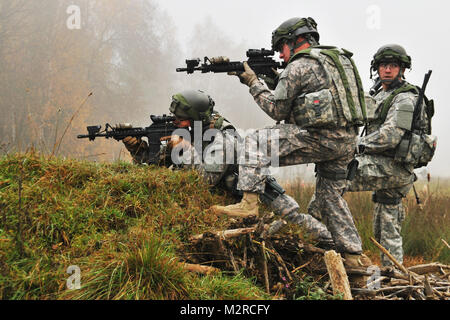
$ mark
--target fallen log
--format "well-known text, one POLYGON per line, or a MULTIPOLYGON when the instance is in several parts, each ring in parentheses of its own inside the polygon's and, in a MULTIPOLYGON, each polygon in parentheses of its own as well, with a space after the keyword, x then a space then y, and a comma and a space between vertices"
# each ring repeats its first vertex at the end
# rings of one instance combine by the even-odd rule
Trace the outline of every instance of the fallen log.
POLYGON ((343 294, 343 300, 353 300, 351 293, 349 281, 342 260, 341 256, 333 250, 325 251, 324 258, 325 262, 333 289, 333 293, 336 295, 339 294, 343 294))

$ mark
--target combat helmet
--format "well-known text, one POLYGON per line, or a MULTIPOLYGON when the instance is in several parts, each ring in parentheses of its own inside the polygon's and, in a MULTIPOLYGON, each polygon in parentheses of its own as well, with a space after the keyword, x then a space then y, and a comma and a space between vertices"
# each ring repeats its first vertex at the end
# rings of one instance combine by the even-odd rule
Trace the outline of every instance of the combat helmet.
POLYGON ((397 44, 389 44, 381 47, 378 50, 375 54, 371 63, 371 71, 377 71, 380 63, 383 62, 395 61, 399 63, 403 68, 411 68, 411 57, 407 54, 405 49, 401 46, 397 44))
POLYGON ((169 109, 175 116, 181 119, 188 119, 196 121, 201 121, 205 123, 210 121, 211 116, 215 103, 212 98, 201 90, 186 90, 178 93, 172 96, 172 102, 169 109))
POLYGON ((283 41, 295 40, 298 36, 303 35, 309 42, 313 42, 314 44, 318 44, 320 36, 317 30, 317 24, 314 19, 310 17, 304 18, 295 17, 285 21, 277 28, 272 32, 272 50, 279 51, 283 41))

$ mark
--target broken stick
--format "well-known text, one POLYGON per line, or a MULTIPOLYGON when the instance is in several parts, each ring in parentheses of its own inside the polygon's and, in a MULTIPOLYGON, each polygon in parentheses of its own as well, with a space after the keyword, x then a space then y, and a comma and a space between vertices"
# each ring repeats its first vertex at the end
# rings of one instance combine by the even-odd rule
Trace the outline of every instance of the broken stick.
POLYGON ((351 293, 349 281, 343 264, 341 256, 333 250, 325 251, 324 258, 325 262, 331 282, 333 290, 334 295, 341 293, 344 295, 343 298, 345 300, 353 300, 351 293))
POLYGON ((406 274, 410 274, 410 272, 401 264, 393 257, 387 249, 386 249, 372 237, 370 237, 370 240, 386 255, 400 270, 406 274))
MULTIPOLYGON (((208 234, 213 234, 220 237, 222 239, 227 239, 241 236, 255 231, 256 227, 249 227, 250 228, 229 229, 231 230, 215 231, 211 232, 208 234)), ((190 241, 197 241, 201 240, 205 237, 205 233, 201 234, 195 235, 190 238, 190 241)))
POLYGON ((182 267, 186 270, 192 272, 194 272, 202 274, 209 274, 221 272, 219 271, 221 270, 214 267, 207 266, 196 264, 185 263, 181 263, 182 267))

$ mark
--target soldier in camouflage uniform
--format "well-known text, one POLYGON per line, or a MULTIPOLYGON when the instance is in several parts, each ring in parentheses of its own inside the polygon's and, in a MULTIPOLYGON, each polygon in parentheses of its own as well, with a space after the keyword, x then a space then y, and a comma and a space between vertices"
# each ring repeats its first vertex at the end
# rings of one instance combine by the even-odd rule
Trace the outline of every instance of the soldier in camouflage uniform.
MULTIPOLYGON (((272 47, 287 64, 285 69, 277 78, 265 83, 276 90, 272 91, 261 82, 251 68, 244 61, 245 72, 238 74, 240 81, 250 87, 250 93, 261 109, 278 122, 286 122, 262 130, 277 130, 279 137, 278 141, 267 140, 268 145, 278 143, 279 149, 275 152, 281 166, 309 163, 316 163, 317 177, 315 195, 315 202, 321 213, 325 224, 332 235, 337 249, 346 256, 361 257, 362 249, 361 241, 348 206, 342 195, 346 186, 347 166, 354 156, 356 148, 357 126, 362 124, 365 116, 364 95, 361 82, 350 52, 334 47, 318 46, 319 36, 313 18, 292 18, 280 25, 272 34, 272 47)), ((274 154, 266 155, 259 153, 246 155, 258 159, 256 164, 243 163, 239 167, 239 176, 238 189, 243 190, 245 194, 257 194, 263 192, 270 162, 269 156, 273 158, 274 154)), ((214 210, 225 213, 230 212, 252 210, 258 203, 241 203, 230 206, 213 206, 214 210)), ((246 150, 257 143, 257 134, 246 137, 246 150)))
MULTIPOLYGON (((381 88, 374 94, 374 114, 370 115, 366 135, 359 140, 359 149, 361 154, 357 156, 359 166, 355 179, 349 184, 349 191, 374 191, 372 199, 374 203, 374 231, 375 239, 391 253, 398 262, 403 263, 403 255, 401 229, 401 224, 405 217, 405 210, 402 204, 402 200, 410 190, 415 180, 414 167, 413 163, 406 163, 396 158, 396 152, 406 132, 410 130, 413 117, 413 113, 417 98, 417 89, 404 80, 404 74, 405 68, 411 68, 411 59, 407 54, 404 48, 398 45, 390 44, 381 47, 375 54, 371 64, 371 71, 376 71, 381 81, 381 88)), ((384 266, 393 264, 383 253, 381 262, 384 266)))
MULTIPOLYGON (((187 90, 174 95, 170 110, 176 117, 175 124, 181 127, 191 128, 190 136, 195 136, 191 129, 195 127, 194 121, 201 122, 202 133, 209 129, 216 129, 212 141, 202 141, 201 150, 197 151, 194 146, 196 141, 191 140, 192 144, 177 136, 162 138, 170 141, 161 152, 162 157, 160 163, 167 166, 172 164, 171 150, 177 147, 183 149, 182 168, 194 169, 199 171, 209 185, 223 189, 241 198, 243 194, 236 189, 238 169, 236 161, 229 163, 226 159, 237 159, 236 153, 238 137, 233 126, 223 117, 213 110, 214 102, 208 95, 199 90, 187 90), (205 158, 201 159, 200 153, 205 154, 205 158)), ((287 221, 304 227, 318 242, 318 246, 326 248, 333 246, 333 241, 330 233, 324 225, 311 216, 299 212, 299 206, 294 199, 278 189, 278 191, 274 190, 273 185, 282 189, 276 182, 274 178, 270 177, 269 182, 264 184, 264 189, 261 195, 261 200, 268 204, 273 211, 287 221)), ((123 141, 127 149, 131 154, 135 163, 148 163, 148 146, 145 141, 131 137, 127 137, 123 141)), ((242 217, 238 212, 229 216, 242 217)), ((257 211, 252 213, 257 215, 257 211)))

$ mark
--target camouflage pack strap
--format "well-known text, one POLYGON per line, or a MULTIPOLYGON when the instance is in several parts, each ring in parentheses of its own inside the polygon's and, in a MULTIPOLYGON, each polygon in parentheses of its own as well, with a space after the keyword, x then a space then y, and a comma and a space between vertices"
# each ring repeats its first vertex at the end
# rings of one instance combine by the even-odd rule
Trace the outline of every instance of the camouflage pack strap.
MULTIPOLYGON (((358 118, 355 107, 355 103, 352 96, 348 80, 343 66, 339 58, 340 52, 336 49, 325 49, 320 52, 328 56, 332 59, 334 63, 337 68, 340 75, 346 91, 347 100, 353 120, 356 122, 358 118)), ((361 80, 355 64, 351 57, 353 54, 347 50, 343 50, 344 54, 350 61, 353 67, 354 75, 356 80, 358 92, 358 96, 361 107, 361 111, 365 122, 367 118, 363 88, 361 80)))
POLYGON ((359 119, 356 111, 355 102, 352 95, 347 75, 341 62, 339 58, 340 55, 343 55, 348 58, 352 65, 357 87, 359 104, 361 107, 361 111, 363 118, 363 122, 366 122, 367 116, 363 87, 361 79, 354 62, 352 58, 353 53, 349 51, 344 49, 340 50, 338 48, 331 46, 312 46, 307 49, 298 52, 291 58, 290 62, 297 58, 301 56, 306 56, 314 58, 320 60, 310 53, 314 49, 320 49, 320 53, 325 55, 329 57, 333 62, 337 69, 342 82, 345 88, 347 103, 348 104, 353 122, 357 123, 359 119))
POLYGON ((418 94, 419 92, 418 88, 415 86, 406 82, 404 82, 406 83, 402 86, 394 90, 385 100, 382 106, 382 107, 378 121, 383 124, 386 119, 387 115, 387 114, 390 108, 392 102, 395 97, 396 96, 401 93, 408 92, 412 92, 418 94))
POLYGON ((342 48, 342 49, 344 53, 350 61, 352 65, 357 85, 358 92, 358 96, 360 104, 364 122, 367 122, 367 111, 364 93, 364 89, 361 78, 359 74, 359 72, 354 61, 351 57, 354 56, 352 55, 354 54, 347 50, 342 48))

